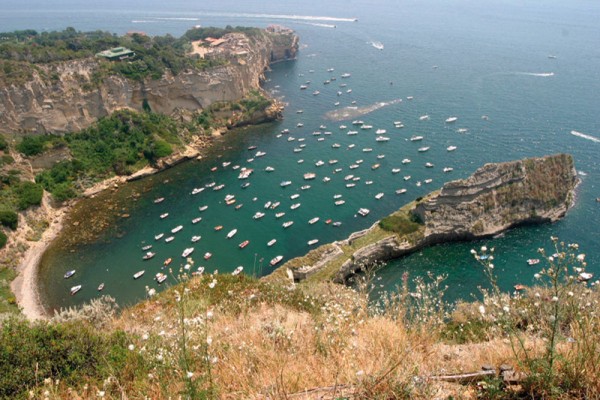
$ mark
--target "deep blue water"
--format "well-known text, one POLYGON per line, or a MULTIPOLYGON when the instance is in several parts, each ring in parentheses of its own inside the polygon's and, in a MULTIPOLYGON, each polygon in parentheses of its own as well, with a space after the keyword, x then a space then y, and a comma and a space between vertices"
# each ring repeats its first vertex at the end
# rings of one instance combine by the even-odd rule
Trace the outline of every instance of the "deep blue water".
POLYGON ((469 254, 470 248, 484 244, 496 246, 499 281, 507 288, 516 283, 530 283, 535 271, 524 263, 540 247, 549 247, 551 234, 578 244, 588 255, 589 269, 600 274, 600 219, 599 142, 570 134, 574 130, 600 139, 600 45, 600 4, 592 1, 507 1, 487 2, 455 1, 210 2, 102 2, 64 1, 59 4, 38 1, 0 2, 0 24, 3 30, 24 29, 51 30, 72 26, 81 30, 103 29, 121 34, 131 30, 179 35, 195 24, 206 26, 284 24, 298 31, 302 48, 297 61, 275 65, 265 88, 288 104, 284 121, 227 135, 205 162, 190 162, 156 176, 153 188, 129 210, 132 216, 107 232, 101 240, 72 252, 56 252, 45 260, 40 273, 43 296, 50 307, 75 304, 97 296, 96 285, 106 282, 105 292, 128 304, 144 296, 144 285, 153 286, 152 277, 167 256, 181 264, 180 254, 193 234, 203 235, 194 252, 196 264, 227 272, 242 264, 247 272, 268 273, 267 261, 279 253, 287 259, 309 251, 307 241, 316 237, 322 243, 346 237, 350 232, 364 228, 411 200, 441 186, 447 180, 466 177, 482 164, 561 152, 573 153, 581 180, 577 203, 564 220, 556 224, 515 229, 498 240, 437 246, 389 264, 381 273, 386 287, 397 285, 404 270, 414 275, 428 271, 447 274, 452 297, 474 294, 484 278, 469 254), (363 106, 397 99, 401 101, 359 118, 375 128, 348 137, 351 120, 336 122, 325 119, 325 112, 351 105, 363 106), (142 263, 141 243, 154 243, 153 235, 168 231, 179 223, 185 226, 172 243, 155 243, 156 258, 142 263), (232 165, 254 167, 250 188, 242 190, 232 165), (227 185, 222 191, 189 195, 192 189, 213 181, 227 185), (251 216, 269 200, 283 203, 257 222, 251 216), (223 197, 231 192, 244 207, 237 211, 224 204, 223 197), (374 139, 376 128, 386 129, 391 141, 377 144, 374 139), (252 144, 268 154, 249 163, 252 153, 245 149, 252 144), (362 177, 355 188, 345 189, 347 173, 362 177), (85 286, 75 297, 68 296, 68 288, 79 282, 85 286), (359 206, 372 209, 368 218, 354 217, 359 206), (333 206, 333 195, 339 193, 347 201, 342 207, 333 206), (63 272, 76 267, 78 273, 67 282, 62 278, 63 272), (301 180, 304 172, 317 172, 317 180, 307 182, 301 180), (146 275, 138 281, 131 280, 132 273, 146 268, 146 275), (324 223, 327 218, 344 222, 338 229, 324 223), (299 138, 305 138, 303 152, 293 153, 299 138), (312 136, 324 124, 331 135, 312 136), (416 134, 425 136, 424 142, 411 142, 407 139, 416 134), (240 230, 233 240, 224 239, 232 228, 240 230), (159 205, 152 204, 152 199, 162 195, 168 199, 159 205), (289 178, 293 184, 283 190, 278 183, 289 178), (242 251, 237 246, 245 238, 252 242, 242 251), (284 230, 280 223, 292 219, 295 225, 284 230), (201 256, 207 250, 215 255, 206 263, 201 256), (362 158, 359 169, 349 170, 349 165, 362 158), (459 117, 453 125, 444 122, 450 115, 459 117), (197 215, 204 218, 197 226, 189 222, 197 215), (278 243, 269 249, 265 242, 277 237, 278 243), (394 129, 393 121, 403 121, 405 128, 394 129), (209 209, 200 215, 197 207, 207 203, 209 209), (393 192, 404 186, 408 193, 398 196, 393 192), (314 216, 322 218, 316 225, 306 223, 314 216), (427 153, 416 152, 420 146, 431 146, 427 153), (158 214, 169 211, 170 217, 160 221, 158 214), (455 168, 450 174, 441 172, 446 165, 455 168), (294 211, 288 207, 297 201, 303 204, 294 211), (279 220, 273 216, 279 210, 287 213, 279 220), (303 192, 299 187, 309 182, 312 188, 303 192), (459 147, 453 153, 445 150, 450 144, 459 147), (266 165, 276 168, 271 174, 263 171, 266 165), (353 74, 348 80, 340 77, 344 71, 353 74), (223 231, 213 232, 214 225, 224 225, 223 231), (296 201, 288 198, 293 192, 301 195, 296 201), (232 161, 230 167, 221 168, 222 161, 232 161), (424 167, 425 161, 436 165, 432 170, 424 167), (286 127, 292 133, 276 137, 286 127), (412 164, 400 164, 403 158, 411 158, 412 164), (433 183, 415 186, 429 177, 433 183), (386 194, 380 201, 373 197, 379 192, 386 194), (377 171, 370 168, 374 162, 382 165, 377 171), (373 42, 382 43, 383 50, 375 49, 373 42), (325 166, 315 167, 317 160, 325 160, 325 166), (213 174, 209 169, 216 164, 221 167, 213 174), (362 153, 364 147, 374 148, 372 153, 362 153), (390 172, 396 167, 403 169, 398 175, 390 172), (307 91, 298 88, 310 80, 307 91), (332 75, 338 80, 323 85, 332 75), (429 120, 419 121, 421 115, 429 115, 429 120))

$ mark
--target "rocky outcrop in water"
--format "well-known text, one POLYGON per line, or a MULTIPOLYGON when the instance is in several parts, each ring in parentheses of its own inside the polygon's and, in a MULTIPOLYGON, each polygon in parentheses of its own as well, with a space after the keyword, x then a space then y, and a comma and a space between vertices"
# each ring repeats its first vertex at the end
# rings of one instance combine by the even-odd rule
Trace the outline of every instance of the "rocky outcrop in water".
POLYGON ((155 112, 170 114, 178 110, 197 111, 219 101, 236 101, 258 88, 270 63, 295 57, 298 47, 298 37, 288 30, 280 33, 267 33, 250 38, 241 33, 232 33, 224 36, 225 42, 214 51, 214 56, 225 60, 224 65, 205 70, 190 69, 175 75, 167 72, 160 79, 130 80, 118 75, 107 76, 100 84, 95 83, 94 77, 104 61, 93 58, 36 66, 37 71, 31 80, 23 83, 0 87, 0 124, 5 132, 20 133, 61 133, 80 130, 90 125, 98 119, 122 108, 142 110, 144 102, 155 112))
MULTIPOLYGON (((377 223, 368 230, 352 235, 345 241, 335 243, 342 248, 349 248, 356 240, 367 241, 359 248, 354 250, 348 259, 335 261, 342 267, 333 276, 335 281, 342 282, 365 266, 403 256, 426 246, 451 241, 473 239, 492 236, 515 226, 531 223, 553 222, 563 217, 573 202, 577 178, 572 156, 565 154, 540 157, 510 162, 487 164, 466 179, 447 182, 441 190, 410 206, 409 214, 422 225, 418 231, 407 235, 396 234, 391 231, 389 236, 372 241, 368 240, 369 235, 378 229, 377 237, 382 237, 382 230, 377 223)), ((294 274, 296 279, 302 279, 301 274, 294 274)))

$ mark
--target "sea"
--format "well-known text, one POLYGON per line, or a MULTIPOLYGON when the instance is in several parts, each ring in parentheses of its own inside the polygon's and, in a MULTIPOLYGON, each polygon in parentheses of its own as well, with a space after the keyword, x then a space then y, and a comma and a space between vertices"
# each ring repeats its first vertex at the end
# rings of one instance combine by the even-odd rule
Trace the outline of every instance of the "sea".
POLYGON ((367 228, 382 217, 451 180, 467 177, 483 164, 564 152, 573 154, 580 181, 574 206, 558 223, 515 228, 496 238, 434 246, 387 264, 378 272, 380 289, 393 290, 406 271, 410 277, 445 274, 448 300, 473 298, 488 282, 469 250, 483 246, 495 248, 495 269, 501 286, 508 291, 515 283, 532 284, 541 264, 530 268, 525 260, 538 257, 538 247, 552 252, 551 235, 570 243, 578 243, 592 273, 600 274, 600 169, 600 24, 600 2, 587 0, 561 1, 389 0, 275 1, 113 1, 92 2, 79 0, 1 2, 0 25, 2 30, 32 29, 46 31, 72 27, 84 31, 101 29, 119 34, 139 30, 151 35, 180 35, 194 26, 266 26, 277 23, 294 29, 301 39, 297 60, 273 65, 266 75, 265 90, 286 104, 283 120, 227 133, 201 161, 190 161, 119 190, 82 203, 83 215, 126 211, 130 218, 118 218, 92 242, 65 246, 58 240, 44 255, 38 276, 41 299, 48 311, 80 304, 107 293, 125 306, 145 298, 148 290, 174 284, 179 270, 229 273, 241 265, 245 273, 263 277, 273 270, 268 261, 281 254, 284 261, 304 254, 316 246, 345 238, 352 232, 367 228), (104 196, 120 199, 122 208, 107 208, 104 196), (180 255, 188 247, 194 247, 192 266, 180 255), (237 179, 242 167, 255 170, 246 181, 237 179), (169 274, 166 282, 159 286, 153 278, 158 271, 169 274), (142 260, 145 245, 152 245, 153 259, 142 260), (351 124, 356 119, 374 127, 369 130, 351 124), (82 289, 72 297, 68 290, 81 283, 82 289), (281 203, 276 209, 263 208, 268 201, 281 203), (371 210, 366 218, 357 214, 359 207, 371 210), (225 196, 234 195, 237 203, 227 206, 225 196), (315 180, 303 180, 304 173, 316 173, 315 180), (132 274, 143 269, 146 273, 135 281, 132 274), (63 279, 65 271, 77 270, 71 278, 63 279), (166 258, 173 258, 168 268, 162 268, 166 258), (178 225, 184 226, 180 233, 170 233, 178 225), (281 227, 285 221, 294 221, 290 228, 281 227), (423 141, 410 141, 412 136, 423 136, 423 141), (258 211, 266 214, 260 219, 252 218, 258 211), (225 236, 236 228, 237 232, 230 240, 225 236), (389 137, 389 141, 375 141, 377 136, 389 137), (193 188, 206 188, 193 196, 193 188), (175 236, 168 244, 163 238, 175 236), (245 249, 238 245, 248 239, 245 249), (202 236, 193 244, 192 236, 202 236))

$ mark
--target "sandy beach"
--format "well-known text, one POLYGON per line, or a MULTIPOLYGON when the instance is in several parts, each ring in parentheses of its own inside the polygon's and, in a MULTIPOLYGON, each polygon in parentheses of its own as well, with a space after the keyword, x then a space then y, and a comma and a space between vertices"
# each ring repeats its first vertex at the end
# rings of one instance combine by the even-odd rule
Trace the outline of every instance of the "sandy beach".
POLYGON ((30 320, 46 319, 48 318, 40 301, 37 286, 37 269, 42 256, 49 245, 57 236, 61 230, 63 225, 64 219, 68 212, 69 207, 65 207, 58 209, 54 209, 48 205, 48 199, 44 199, 44 203, 42 206, 49 221, 49 226, 44 232, 41 239, 37 242, 31 241, 27 241, 29 248, 25 253, 17 269, 18 275, 11 284, 11 288, 16 297, 17 303, 21 309, 22 313, 30 320))

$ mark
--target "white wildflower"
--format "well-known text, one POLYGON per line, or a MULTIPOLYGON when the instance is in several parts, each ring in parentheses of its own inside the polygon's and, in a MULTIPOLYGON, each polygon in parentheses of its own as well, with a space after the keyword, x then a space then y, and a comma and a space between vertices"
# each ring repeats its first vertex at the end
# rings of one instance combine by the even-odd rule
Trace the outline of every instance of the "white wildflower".
POLYGON ((98 391, 97 396, 97 397, 101 397, 101 398, 105 396, 105 391, 98 391))
POLYGON ((187 378, 190 379, 193 377, 194 373, 190 371, 189 370, 186 374, 187 378))
POLYGON ((484 305, 480 305, 479 308, 479 310, 480 314, 484 315, 486 311, 484 305))
POLYGON ((208 310, 206 314, 207 319, 211 319, 213 316, 213 311, 209 310, 208 310))
POLYGON ((567 294, 569 295, 567 296, 573 297, 574 295, 575 294, 571 291, 570 290, 567 294))
POLYGON ((503 310, 508 313, 510 310, 511 309, 507 306, 505 306, 504 305, 503 310))
POLYGON ((147 333, 145 333, 142 335, 142 339, 144 340, 148 340, 149 336, 147 333))
POLYGON ((364 371, 362 370, 360 370, 356 372, 357 377, 358 376, 362 376, 364 375, 364 371))
POLYGON ((128 348, 131 352, 132 351, 135 349, 135 346, 132 344, 129 344, 128 348))
POLYGON ((560 299, 556 296, 553 296, 551 300, 553 302, 558 302, 559 300, 560 299))
POLYGON ((208 336, 206 340, 207 345, 209 345, 209 347, 212 343, 212 337, 208 336))
POLYGON ((577 254, 577 259, 578 261, 583 262, 585 259, 585 254, 579 254, 578 256, 577 254))
POLYGON ((216 286, 217 281, 216 279, 212 279, 214 280, 210 283, 209 284, 209 288, 212 289, 216 286))

